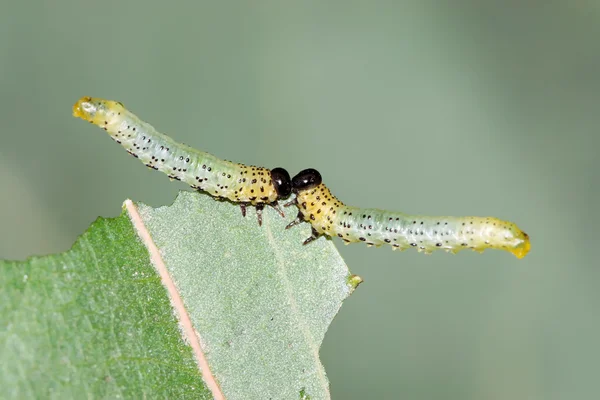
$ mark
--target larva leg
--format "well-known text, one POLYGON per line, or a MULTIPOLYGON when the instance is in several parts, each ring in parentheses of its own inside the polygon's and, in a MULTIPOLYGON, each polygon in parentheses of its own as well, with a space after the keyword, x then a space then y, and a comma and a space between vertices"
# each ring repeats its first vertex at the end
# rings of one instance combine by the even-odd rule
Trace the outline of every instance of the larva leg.
POLYGON ((303 215, 301 211, 299 211, 295 219, 288 224, 285 229, 288 229, 303 222, 303 215))
POLYGON ((284 204, 284 207, 287 207, 292 206, 297 204, 297 199, 295 198, 293 199, 288 202, 284 204))
POLYGON ((285 217, 285 215, 283 211, 280 207, 277 201, 274 202, 269 204, 272 208, 273 208, 283 217, 285 217))
POLYGON ((255 205, 258 221, 259 226, 262 226, 262 215, 264 207, 264 204, 260 203, 255 205))
POLYGON ((317 239, 318 239, 319 235, 319 233, 314 229, 316 228, 312 228, 312 235, 303 242, 303 245, 306 245, 312 242, 317 239))
POLYGON ((240 206, 243 218, 244 217, 246 217, 246 204, 244 203, 240 203, 240 206))

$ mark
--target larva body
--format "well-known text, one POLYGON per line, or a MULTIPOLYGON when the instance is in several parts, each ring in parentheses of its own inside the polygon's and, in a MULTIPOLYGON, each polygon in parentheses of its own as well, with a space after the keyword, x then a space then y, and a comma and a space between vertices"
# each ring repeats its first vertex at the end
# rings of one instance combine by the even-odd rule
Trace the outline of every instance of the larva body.
POLYGON ((313 228, 313 236, 305 241, 308 243, 320 235, 338 236, 347 243, 364 242, 369 245, 379 246, 383 244, 389 244, 395 249, 403 250, 413 247, 424 253, 430 253, 434 250, 441 249, 455 253, 466 248, 481 252, 488 248, 507 250, 520 259, 527 254, 530 248, 529 236, 513 223, 490 217, 437 217, 413 215, 376 209, 365 209, 347 206, 337 199, 321 181, 321 177, 317 170, 310 169, 301 172, 292 179, 292 187, 297 196, 295 201, 299 210, 298 219, 289 225, 293 226, 299 219, 309 222, 313 228))
POLYGON ((171 178, 185 182, 193 188, 204 191, 215 197, 227 199, 233 202, 261 207, 267 204, 276 206, 277 199, 288 197, 291 192, 291 184, 289 174, 283 168, 270 169, 240 164, 220 159, 208 153, 194 149, 158 132, 154 127, 140 119, 124 107, 120 102, 88 97, 83 97, 73 106, 73 115, 83 119, 104 129, 116 142, 120 144, 131 154, 150 168, 163 172, 171 178))

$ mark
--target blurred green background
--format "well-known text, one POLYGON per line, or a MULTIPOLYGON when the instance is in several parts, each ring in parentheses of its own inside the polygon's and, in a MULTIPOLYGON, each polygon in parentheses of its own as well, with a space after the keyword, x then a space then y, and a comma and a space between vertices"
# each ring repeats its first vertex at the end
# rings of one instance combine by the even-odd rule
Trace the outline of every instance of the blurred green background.
POLYGON ((71 105, 84 94, 118 100, 160 130, 188 144, 227 159, 269 167, 284 166, 293 174, 306 167, 318 168, 334 193, 347 204, 435 215, 490 215, 514 221, 532 236, 532 253, 521 261, 504 252, 421 255, 413 251, 401 253, 336 242, 352 271, 366 281, 344 305, 327 335, 321 353, 335 399, 597 399, 600 374, 600 267, 596 250, 599 219, 600 17, 598 2, 481 2, 461 0, 445 4, 419 1, 371 2, 188 1, 170 4, 156 1, 2 2, 0 18, 0 258, 16 259, 66 250, 97 216, 117 216, 126 197, 156 206, 169 204, 184 186, 142 166, 98 129, 71 117, 71 105))

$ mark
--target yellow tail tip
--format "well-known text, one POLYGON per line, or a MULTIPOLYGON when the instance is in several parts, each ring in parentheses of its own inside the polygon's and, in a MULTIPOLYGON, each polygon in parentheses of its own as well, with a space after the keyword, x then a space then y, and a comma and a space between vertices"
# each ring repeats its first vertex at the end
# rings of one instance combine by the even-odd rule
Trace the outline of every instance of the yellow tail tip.
POLYGON ((78 118, 87 119, 86 117, 87 115, 82 108, 82 103, 86 102, 87 103, 93 100, 92 99, 92 98, 88 96, 85 96, 81 98, 73 105, 73 116, 78 118))
POLYGON ((526 256, 530 250, 531 246, 529 235, 527 235, 524 231, 523 233, 523 243, 522 243, 516 248, 510 251, 516 256, 516 257, 520 259, 526 256))

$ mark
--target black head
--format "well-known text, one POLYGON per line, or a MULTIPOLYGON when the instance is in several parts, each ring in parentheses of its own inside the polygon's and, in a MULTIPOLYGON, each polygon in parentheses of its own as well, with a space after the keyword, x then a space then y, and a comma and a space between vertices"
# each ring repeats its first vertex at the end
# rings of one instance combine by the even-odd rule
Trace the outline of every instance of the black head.
POLYGON ((290 176, 288 172, 284 169, 279 167, 271 170, 271 178, 275 189, 279 198, 287 198, 291 194, 292 186, 290 176))
POLYGON ((296 193, 303 190, 308 190, 313 188, 317 186, 322 183, 322 179, 321 175, 317 170, 313 169, 305 169, 297 174, 292 180, 292 190, 296 193))

